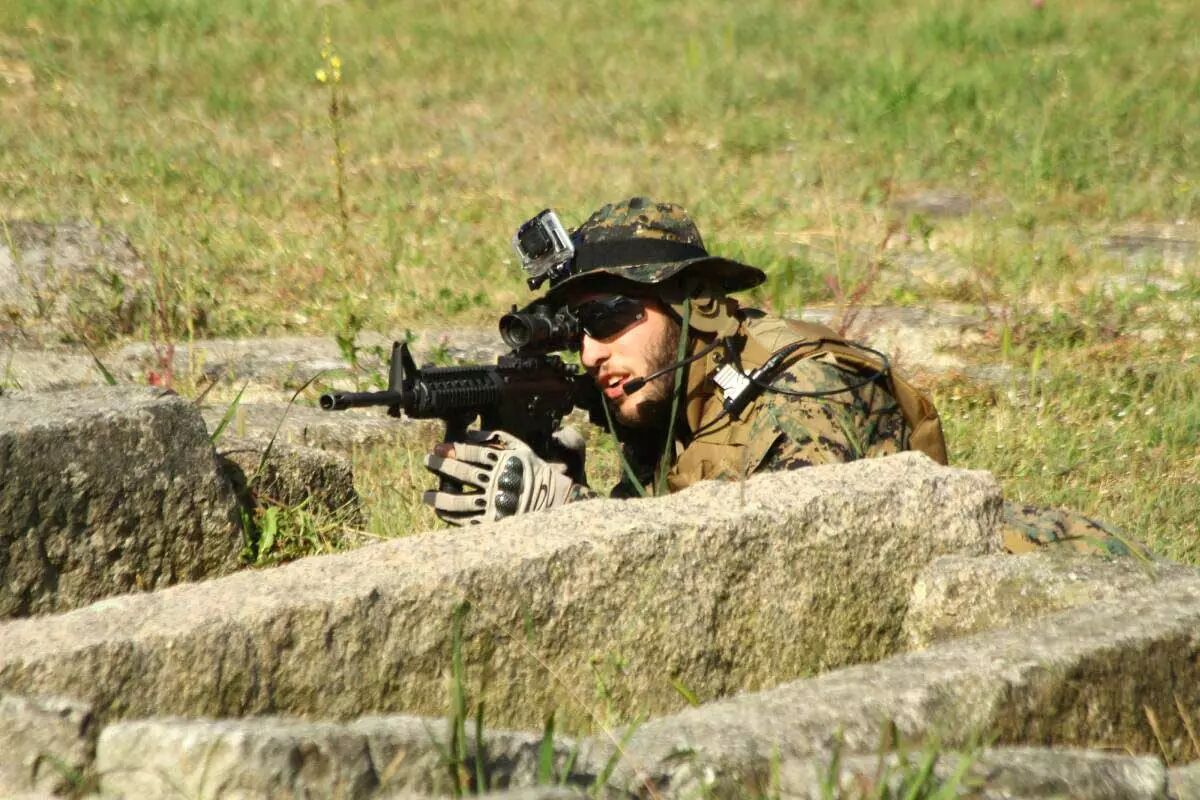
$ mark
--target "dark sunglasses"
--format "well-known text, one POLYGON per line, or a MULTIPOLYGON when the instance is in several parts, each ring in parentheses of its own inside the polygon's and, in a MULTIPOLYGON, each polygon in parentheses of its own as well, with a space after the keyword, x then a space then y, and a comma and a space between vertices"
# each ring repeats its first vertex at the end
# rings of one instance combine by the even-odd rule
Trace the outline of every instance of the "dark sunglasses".
POLYGON ((603 340, 614 336, 645 317, 646 313, 642 301, 633 298, 617 295, 589 300, 572 307, 571 312, 578 322, 581 331, 594 339, 603 340))

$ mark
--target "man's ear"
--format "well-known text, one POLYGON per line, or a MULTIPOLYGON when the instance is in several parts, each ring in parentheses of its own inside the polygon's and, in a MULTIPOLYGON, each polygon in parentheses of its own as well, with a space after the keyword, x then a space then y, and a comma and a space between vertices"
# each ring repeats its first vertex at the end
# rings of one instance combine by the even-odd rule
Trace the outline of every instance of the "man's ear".
POLYGON ((677 287, 670 303, 678 313, 682 313, 683 303, 691 303, 689 326, 699 332, 715 334, 722 336, 731 335, 737 331, 738 321, 735 315, 737 304, 718 287, 700 277, 685 277, 676 283, 677 287))

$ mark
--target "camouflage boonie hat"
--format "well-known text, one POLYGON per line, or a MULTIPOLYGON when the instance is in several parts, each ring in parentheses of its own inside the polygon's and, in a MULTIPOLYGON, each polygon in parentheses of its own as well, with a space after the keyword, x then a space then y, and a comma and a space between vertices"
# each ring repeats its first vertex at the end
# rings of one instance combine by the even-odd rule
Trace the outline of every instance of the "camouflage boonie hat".
POLYGON ((732 260, 710 255, 704 247, 699 231, 684 209, 671 203, 656 203, 644 197, 635 197, 620 203, 604 205, 570 234, 576 252, 568 274, 551 282, 547 297, 556 298, 565 290, 600 276, 609 276, 644 284, 657 284, 685 271, 693 271, 715 280, 725 292, 741 291, 762 284, 767 277, 761 270, 732 260))

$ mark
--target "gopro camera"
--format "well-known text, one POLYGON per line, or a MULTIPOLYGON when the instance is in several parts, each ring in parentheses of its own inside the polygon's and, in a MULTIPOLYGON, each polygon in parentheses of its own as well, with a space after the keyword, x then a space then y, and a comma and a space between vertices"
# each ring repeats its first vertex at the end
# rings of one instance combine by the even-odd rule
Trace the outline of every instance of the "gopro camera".
POLYGON ((531 289, 536 289, 546 280, 565 267, 573 258, 575 250, 568 233, 553 210, 547 208, 519 227, 512 240, 513 248, 520 260, 522 268, 528 275, 527 283, 531 289))

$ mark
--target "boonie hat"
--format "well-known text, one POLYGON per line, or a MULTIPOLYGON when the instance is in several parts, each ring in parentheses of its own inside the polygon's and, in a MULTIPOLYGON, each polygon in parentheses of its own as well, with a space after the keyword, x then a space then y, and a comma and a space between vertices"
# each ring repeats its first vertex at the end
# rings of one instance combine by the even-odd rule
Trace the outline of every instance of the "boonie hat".
POLYGON ((552 279, 546 297, 555 300, 567 289, 602 276, 608 276, 645 284, 657 284, 686 271, 692 271, 714 280, 726 294, 763 284, 767 276, 759 269, 733 260, 711 255, 706 251, 697 227, 682 207, 668 203, 658 203, 643 197, 634 197, 622 202, 605 205, 569 234, 576 252, 567 273, 556 280, 552 279))

